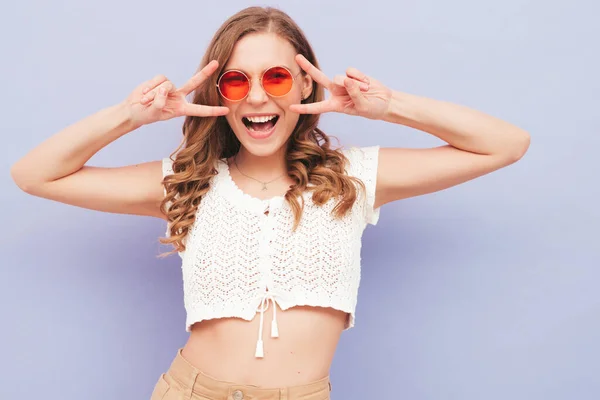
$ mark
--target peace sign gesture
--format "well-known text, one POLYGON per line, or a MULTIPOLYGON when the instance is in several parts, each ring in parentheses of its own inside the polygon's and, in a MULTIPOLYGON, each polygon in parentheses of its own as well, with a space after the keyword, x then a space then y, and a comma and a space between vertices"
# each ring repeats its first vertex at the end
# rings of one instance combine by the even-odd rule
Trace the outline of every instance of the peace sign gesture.
POLYGON ((360 116, 372 119, 381 119, 386 112, 392 96, 392 91, 376 80, 371 78, 354 68, 349 68, 346 72, 346 76, 336 76, 332 82, 322 71, 313 66, 303 55, 297 55, 296 60, 301 68, 318 83, 324 86, 331 94, 329 98, 320 102, 305 104, 295 104, 290 106, 290 111, 305 114, 317 114, 329 112, 337 112, 360 116))
POLYGON ((201 105, 187 102, 186 97, 215 72, 218 67, 218 62, 214 59, 191 78, 191 79, 178 89, 165 77, 160 75, 138 86, 128 97, 125 102, 131 107, 131 115, 134 125, 139 126, 182 116, 212 117, 226 115, 230 110, 226 107, 201 105))

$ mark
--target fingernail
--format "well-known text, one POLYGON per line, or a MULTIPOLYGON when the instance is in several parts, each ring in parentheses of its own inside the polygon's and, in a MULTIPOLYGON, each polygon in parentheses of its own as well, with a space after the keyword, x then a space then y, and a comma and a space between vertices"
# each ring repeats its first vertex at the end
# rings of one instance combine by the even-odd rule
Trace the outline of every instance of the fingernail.
POLYGON ((160 88, 160 89, 159 91, 161 95, 165 95, 166 93, 166 89, 164 88, 160 88))
POLYGON ((360 89, 366 91, 370 90, 369 89, 369 85, 364 83, 361 83, 360 85, 360 89))

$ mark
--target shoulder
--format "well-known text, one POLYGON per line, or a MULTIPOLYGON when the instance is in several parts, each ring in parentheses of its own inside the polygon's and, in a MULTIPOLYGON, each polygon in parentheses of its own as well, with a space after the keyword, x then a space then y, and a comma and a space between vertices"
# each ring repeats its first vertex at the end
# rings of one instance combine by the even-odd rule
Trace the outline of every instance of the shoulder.
POLYGON ((379 208, 374 208, 377 185, 377 180, 379 157, 380 147, 379 145, 364 147, 349 147, 342 150, 347 159, 347 163, 345 167, 346 173, 350 176, 357 178, 364 184, 365 194, 363 204, 364 218, 367 223, 375 225, 379 218, 379 208))
POLYGON ((168 175, 172 175, 174 173, 173 170, 173 161, 171 158, 167 157, 162 159, 162 169, 163 177, 168 175))
POLYGON ((361 147, 355 146, 340 149, 346 158, 347 159, 347 163, 345 167, 347 174, 363 179, 369 179, 374 173, 376 176, 378 163, 380 146, 376 145, 374 146, 361 147))

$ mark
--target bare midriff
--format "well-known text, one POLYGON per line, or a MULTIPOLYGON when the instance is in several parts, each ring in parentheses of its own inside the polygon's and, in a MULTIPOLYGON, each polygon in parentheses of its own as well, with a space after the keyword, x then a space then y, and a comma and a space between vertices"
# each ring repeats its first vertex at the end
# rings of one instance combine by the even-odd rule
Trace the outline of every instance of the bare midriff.
POLYGON ((294 307, 284 311, 277 309, 277 317, 279 337, 271 338, 269 328, 273 310, 272 305, 264 312, 264 358, 255 358, 255 351, 259 328, 259 314, 251 321, 235 318, 226 318, 203 321, 192 326, 191 333, 182 351, 183 357, 205 374, 218 380, 263 387, 282 387, 300 385, 318 380, 328 375, 336 348, 347 319, 347 314, 330 308, 312 307, 294 307))

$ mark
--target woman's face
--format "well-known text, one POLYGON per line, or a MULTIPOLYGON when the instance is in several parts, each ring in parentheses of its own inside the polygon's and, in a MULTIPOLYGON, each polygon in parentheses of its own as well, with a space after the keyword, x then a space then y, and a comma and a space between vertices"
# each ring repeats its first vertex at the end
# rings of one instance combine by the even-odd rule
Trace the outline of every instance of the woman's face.
POLYGON ((256 33, 245 36, 236 43, 232 54, 223 71, 234 70, 242 71, 251 80, 249 92, 242 101, 230 101, 222 97, 223 106, 227 106, 230 110, 226 117, 229 124, 244 149, 255 156, 269 156, 278 152, 286 143, 297 123, 299 118, 299 114, 288 111, 289 105, 300 103, 303 95, 308 97, 312 88, 312 80, 308 75, 300 73, 301 69, 295 61, 296 50, 288 41, 273 33, 256 33), (264 71, 275 66, 284 66, 291 72, 294 78, 293 86, 289 93, 280 97, 273 97, 266 92, 261 85, 260 79, 264 71))

